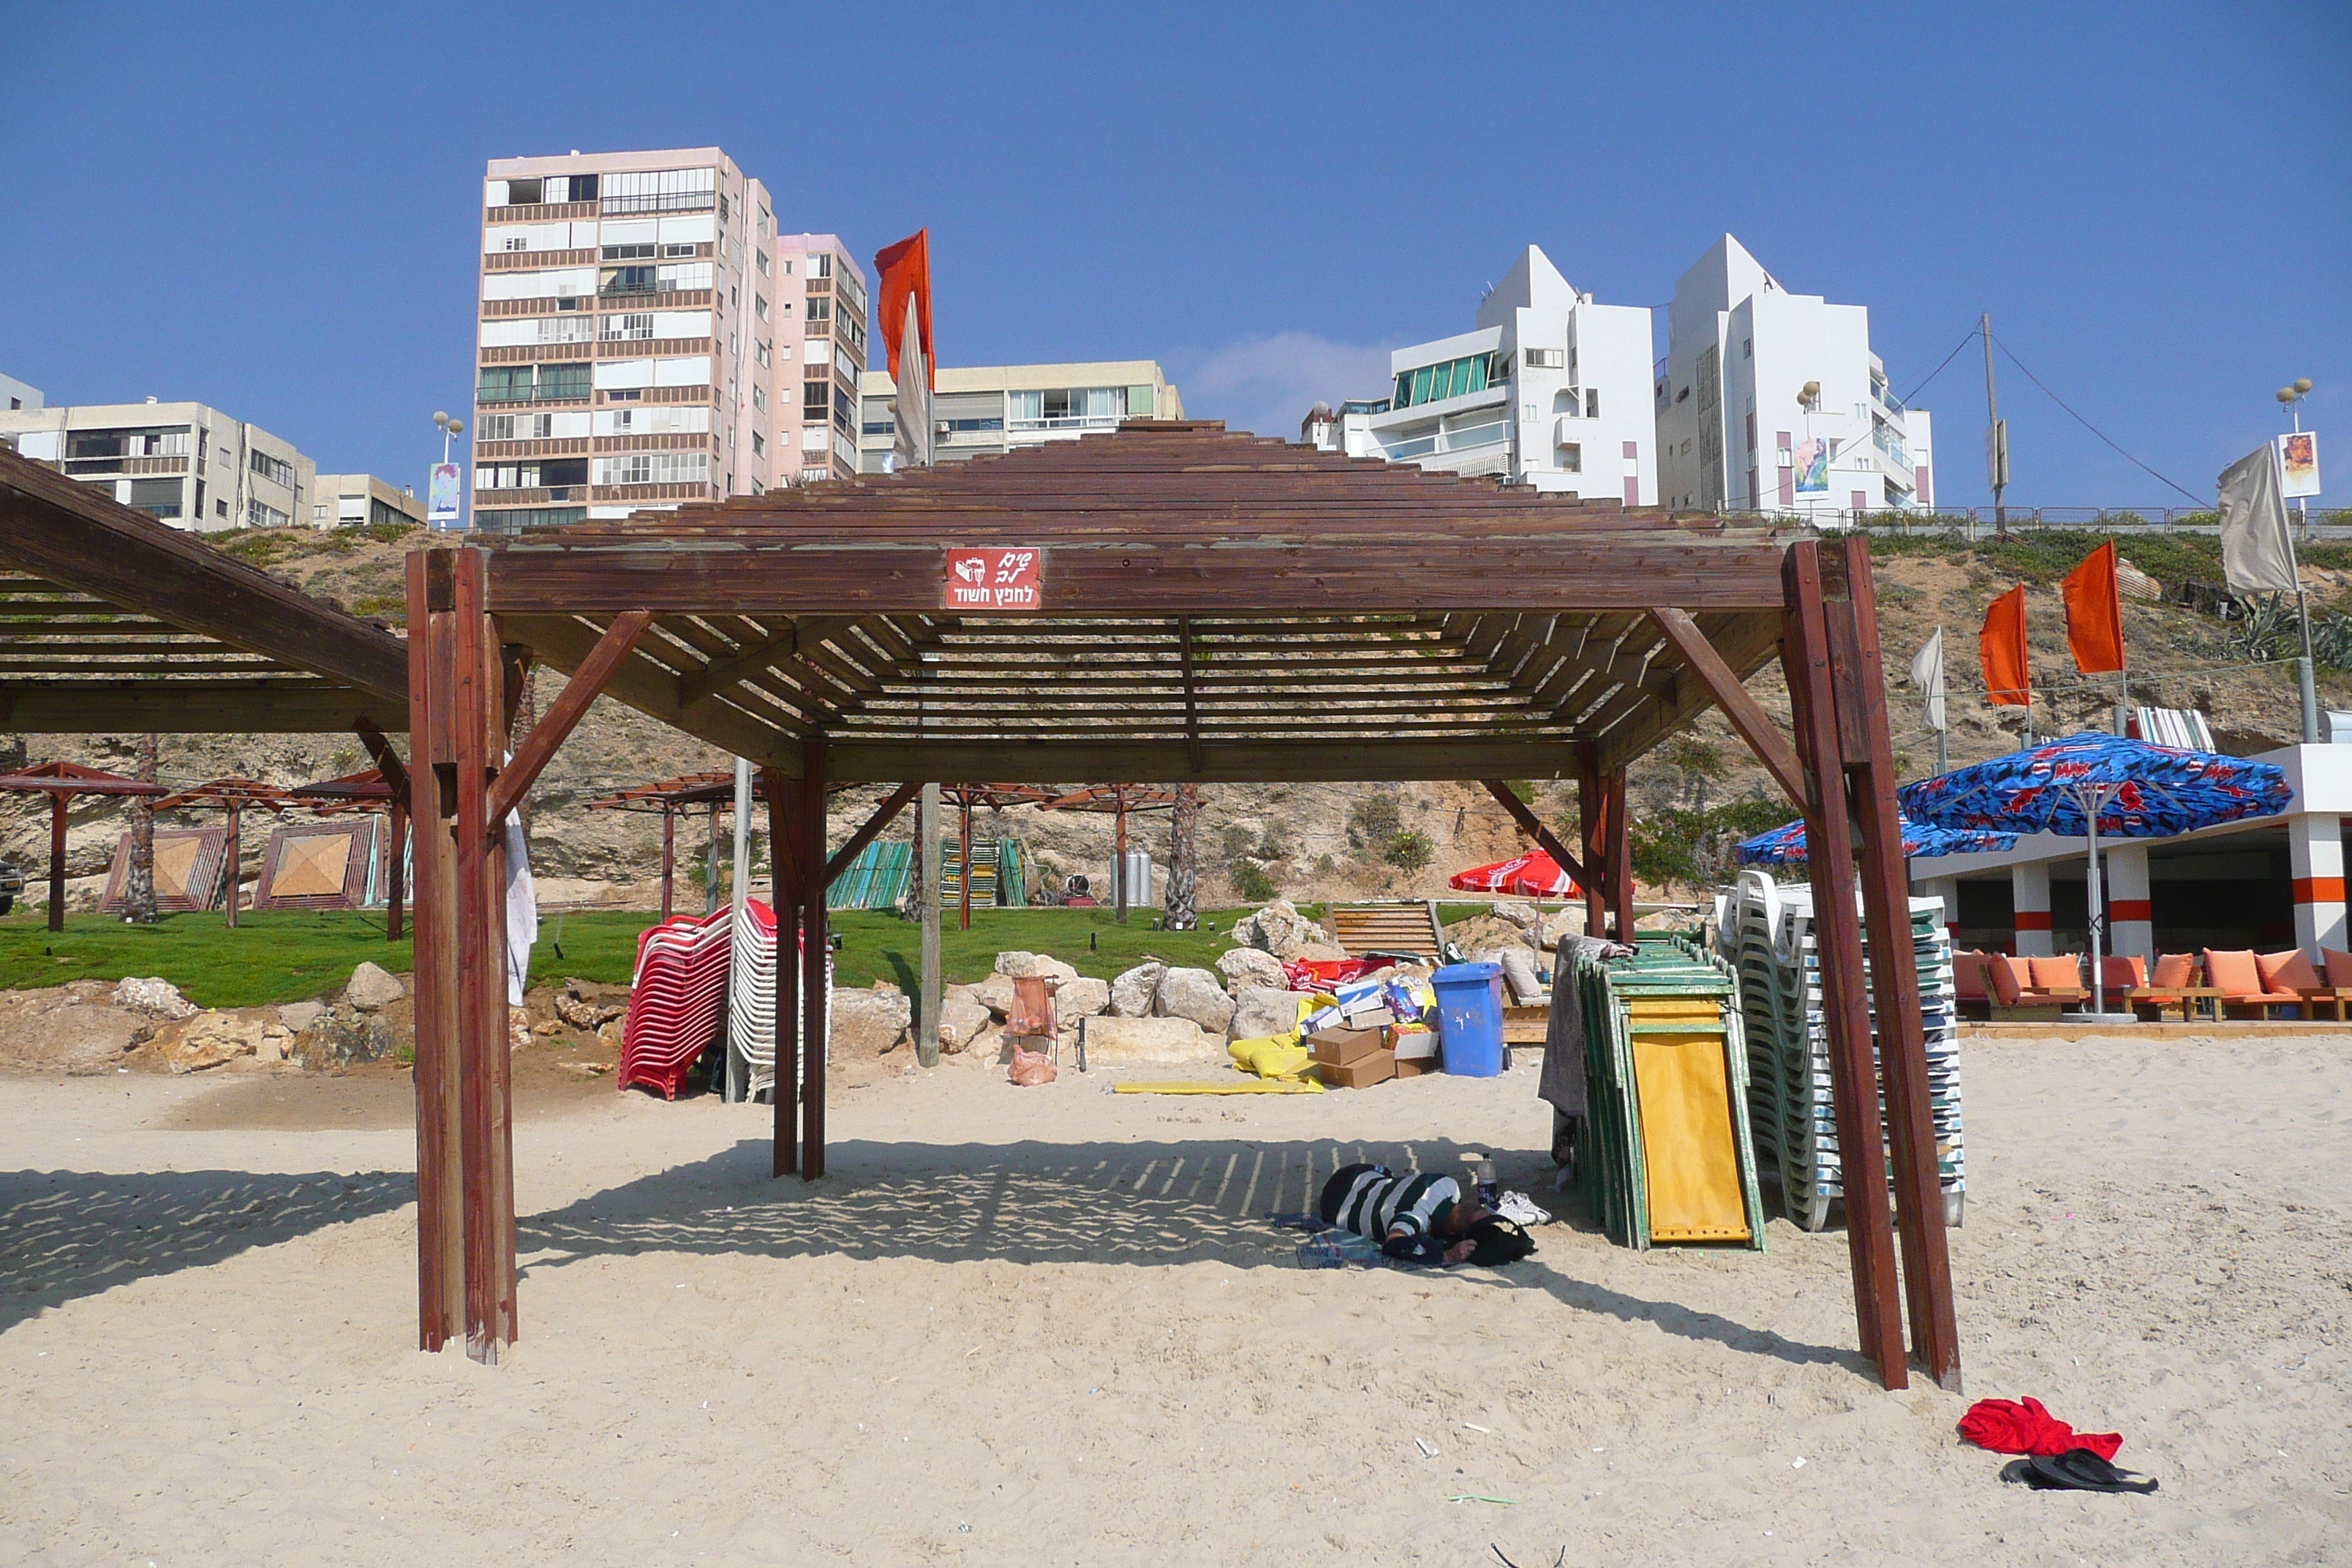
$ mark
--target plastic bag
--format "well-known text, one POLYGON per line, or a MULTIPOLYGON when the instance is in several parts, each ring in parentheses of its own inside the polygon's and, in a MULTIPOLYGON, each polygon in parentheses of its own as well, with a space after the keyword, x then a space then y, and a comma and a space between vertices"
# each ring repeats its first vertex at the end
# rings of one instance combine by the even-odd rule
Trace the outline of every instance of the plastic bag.
POLYGON ((1259 1037, 1232 1042, 1227 1049, 1237 1066, 1265 1079, 1297 1078, 1307 1070, 1311 1061, 1309 1050, 1293 1036, 1259 1037))
POLYGON ((1052 1059, 1047 1054, 1015 1046, 1009 1071, 1010 1081, 1016 1086, 1030 1087, 1051 1083, 1056 1079, 1057 1072, 1052 1059))

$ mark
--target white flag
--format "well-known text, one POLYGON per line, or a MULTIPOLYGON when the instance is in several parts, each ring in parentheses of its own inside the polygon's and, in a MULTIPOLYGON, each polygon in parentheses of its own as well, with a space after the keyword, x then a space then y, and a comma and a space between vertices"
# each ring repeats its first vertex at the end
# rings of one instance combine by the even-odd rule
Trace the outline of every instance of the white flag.
POLYGON ((2269 442, 2230 467, 2218 478, 2220 536, 2226 581, 2231 589, 2248 592, 2295 592, 2298 587, 2281 484, 2277 447, 2269 442))
POLYGON ((1943 655, 1943 632, 1940 625, 1916 656, 1910 666, 1910 680, 1924 695, 1922 721, 1926 728, 1936 731, 1947 731, 1945 665, 1943 655))

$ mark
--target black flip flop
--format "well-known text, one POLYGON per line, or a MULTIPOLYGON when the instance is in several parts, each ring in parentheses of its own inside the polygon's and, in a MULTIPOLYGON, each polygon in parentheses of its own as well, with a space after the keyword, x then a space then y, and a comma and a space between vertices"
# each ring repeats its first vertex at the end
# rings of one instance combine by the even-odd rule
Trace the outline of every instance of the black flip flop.
POLYGON ((2021 1482, 2035 1489, 2067 1489, 2111 1493, 2151 1494, 2158 1489, 2158 1481, 2119 1468, 2091 1449, 2074 1448, 2056 1456, 2039 1456, 2013 1460, 2000 1472, 2004 1481, 2021 1482))

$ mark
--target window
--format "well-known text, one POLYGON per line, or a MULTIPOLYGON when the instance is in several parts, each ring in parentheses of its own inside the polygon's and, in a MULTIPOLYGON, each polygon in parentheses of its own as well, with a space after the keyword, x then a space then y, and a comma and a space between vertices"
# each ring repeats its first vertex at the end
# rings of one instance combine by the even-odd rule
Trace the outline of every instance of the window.
POLYGON ((226 499, 216 498, 215 501, 215 518, 225 520, 229 517, 228 504, 226 499))
POLYGON ((257 498, 247 498, 247 526, 256 528, 281 528, 290 526, 292 519, 289 513, 268 506, 257 498))
POLYGON ((510 414, 484 416, 480 422, 480 439, 487 441, 504 441, 515 439, 516 416, 510 414))
POLYGON ((655 317, 653 312, 634 312, 620 314, 608 314, 600 318, 600 339, 606 342, 631 341, 649 341, 655 337, 655 317))
POLYGON ((751 442, 752 452, 755 456, 763 455, 765 448, 765 443, 762 436, 758 430, 752 432, 751 442))
POLYGON ((1743 359, 1752 359, 1752 338, 1744 338, 1742 343, 1742 352, 1743 359))
POLYGON ((1585 417, 1598 419, 1601 413, 1600 390, 1596 388, 1587 388, 1585 397, 1585 417))
POLYGON ((803 385, 803 415, 804 419, 821 420, 826 416, 830 405, 829 383, 823 381, 808 381, 803 385))
POLYGON ((496 531, 515 532, 532 528, 573 526, 584 521, 587 509, 583 506, 522 508, 491 513, 477 513, 477 527, 496 531))
POLYGON ((829 321, 831 318, 832 300, 827 297, 812 297, 806 302, 806 319, 813 326, 829 321))
POLYGON ((759 341, 754 343, 754 353, 755 363, 761 367, 770 366, 772 363, 772 343, 768 341, 759 341))
MULTIPOLYGON (((895 419, 867 420, 860 424, 861 434, 867 436, 889 436, 895 434, 895 419)), ((962 425, 972 422, 948 422, 951 430, 962 425)))
POLYGON ((600 295, 608 296, 652 292, 656 287, 656 268, 650 266, 604 267, 600 272, 598 290, 600 295))
POLYGON ((595 459, 596 483, 601 486, 643 484, 703 483, 708 481, 709 457, 704 452, 656 452, 625 454, 595 459))
POLYGON ((768 399, 763 386, 755 383, 752 389, 752 400, 756 408, 764 413, 768 405, 768 399))
POLYGON ((250 454, 249 466, 252 472, 283 487, 292 489, 294 482, 294 471, 292 466, 283 460, 257 449, 250 454))
POLYGON ((819 253, 809 256, 807 276, 813 279, 830 279, 833 275, 833 256, 829 253, 819 253))
POLYGON ((1463 357, 1397 374, 1392 406, 1403 408, 1485 390, 1490 384, 1508 378, 1508 367, 1496 353, 1481 353, 1463 357))
POLYGON ((688 264, 665 264, 658 268, 658 288, 665 291, 680 290, 707 290, 713 287, 713 265, 708 262, 688 264))
POLYGON ((1581 452, 1580 444, 1564 443, 1558 447, 1558 467, 1564 471, 1574 473, 1581 471, 1581 452))
POLYGON ((494 205, 539 205, 542 198, 542 182, 538 179, 518 179, 507 181, 503 202, 494 205))
POLYGON ((696 258, 699 248, 698 245, 691 243, 665 243, 661 248, 663 258, 672 259, 690 259, 696 258))
POLYGON ((183 514, 183 489, 181 480, 174 479, 134 479, 129 482, 128 506, 159 518, 177 518, 183 514))
POLYGON ((1565 351, 1561 349, 1528 348, 1522 350, 1523 362, 1528 369, 1555 369, 1565 368, 1565 351))
POLYGON ((768 321, 770 314, 770 305, 766 296, 755 292, 755 313, 761 321, 768 321))
POLYGON ((583 364, 482 367, 478 373, 477 401, 484 404, 585 399, 591 392, 593 366, 583 364))
POLYGON ((682 170, 616 173, 604 180, 601 210, 605 215, 676 211, 698 211, 713 207, 716 198, 716 170, 709 168, 682 170))
POLYGON ((772 274, 772 265, 769 254, 764 250, 756 251, 756 262, 759 272, 764 277, 772 274))
POLYGON ((651 244, 610 244, 602 247, 601 257, 604 261, 615 262, 654 259, 656 247, 651 244))

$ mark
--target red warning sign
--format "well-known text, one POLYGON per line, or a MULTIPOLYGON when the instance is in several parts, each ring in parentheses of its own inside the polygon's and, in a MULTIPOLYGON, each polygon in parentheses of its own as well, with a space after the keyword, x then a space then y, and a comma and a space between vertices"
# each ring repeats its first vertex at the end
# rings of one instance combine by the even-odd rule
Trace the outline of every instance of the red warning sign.
POLYGON ((1042 550, 1034 547, 947 549, 943 608, 971 613, 1006 613, 1034 612, 1042 607, 1042 550))

